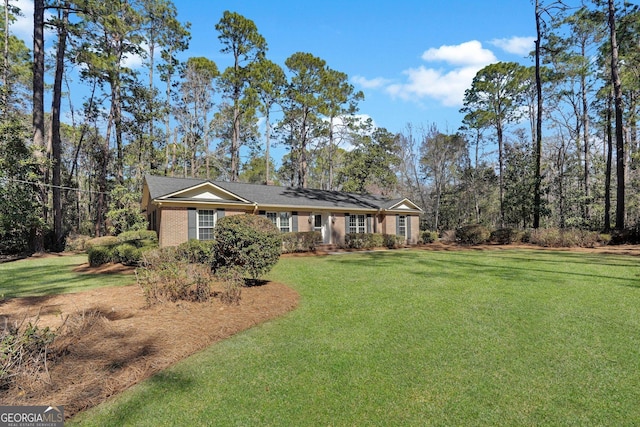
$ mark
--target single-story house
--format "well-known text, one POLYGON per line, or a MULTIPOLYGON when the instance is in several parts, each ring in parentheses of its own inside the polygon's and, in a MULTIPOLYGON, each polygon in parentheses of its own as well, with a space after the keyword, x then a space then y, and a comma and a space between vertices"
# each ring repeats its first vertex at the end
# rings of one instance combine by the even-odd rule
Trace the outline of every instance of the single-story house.
POLYGON ((157 231, 160 247, 175 246, 190 239, 208 240, 213 238, 213 229, 218 219, 226 215, 248 214, 265 215, 283 232, 320 231, 324 244, 339 245, 344 243, 346 233, 371 233, 392 234, 405 236, 407 244, 417 244, 419 237, 419 215, 423 212, 418 206, 407 198, 385 199, 377 196, 354 194, 343 192, 230 182, 221 182, 202 179, 179 178, 147 175, 144 180, 142 200, 142 209, 149 221, 150 228, 157 231))

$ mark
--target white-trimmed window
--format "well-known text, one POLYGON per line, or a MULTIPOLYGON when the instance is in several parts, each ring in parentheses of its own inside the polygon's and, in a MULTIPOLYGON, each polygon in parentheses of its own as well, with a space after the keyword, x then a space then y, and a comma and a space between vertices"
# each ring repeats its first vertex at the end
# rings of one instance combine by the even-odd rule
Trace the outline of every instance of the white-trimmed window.
POLYGON ((349 233, 366 233, 366 216, 361 214, 357 215, 349 215, 349 233))
POLYGON ((216 210, 198 210, 197 213, 198 220, 197 223, 197 232, 198 240, 214 240, 214 230, 216 219, 216 210))
POLYGON ((274 225, 282 232, 291 232, 291 214, 288 212, 266 212, 266 217, 273 222, 274 225))
POLYGON ((398 235, 407 237, 407 225, 406 220, 407 222, 407 217, 404 215, 399 215, 398 218, 398 235))

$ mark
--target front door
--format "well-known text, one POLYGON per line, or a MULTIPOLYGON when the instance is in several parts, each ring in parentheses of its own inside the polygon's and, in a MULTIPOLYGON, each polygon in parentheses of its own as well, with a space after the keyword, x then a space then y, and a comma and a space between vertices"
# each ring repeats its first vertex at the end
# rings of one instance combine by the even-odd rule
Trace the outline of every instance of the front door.
POLYGON ((323 244, 330 244, 331 234, 329 228, 330 221, 329 220, 329 216, 326 212, 321 214, 317 213, 313 217, 313 230, 320 232, 322 236, 322 240, 323 244))

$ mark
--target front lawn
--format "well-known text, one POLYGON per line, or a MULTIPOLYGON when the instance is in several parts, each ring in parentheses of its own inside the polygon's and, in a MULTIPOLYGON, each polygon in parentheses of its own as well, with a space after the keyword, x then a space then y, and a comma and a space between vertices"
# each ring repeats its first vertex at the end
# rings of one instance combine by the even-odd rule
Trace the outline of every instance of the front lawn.
POLYGON ((77 417, 75 421, 93 425, 276 425, 288 426, 417 425, 634 425, 640 422, 640 264, 636 257, 562 252, 513 250, 509 251, 396 251, 280 260, 269 279, 290 284, 301 294, 300 308, 284 317, 259 326, 213 346, 102 405, 77 417))
POLYGON ((0 299, 18 297, 51 295, 64 293, 85 291, 96 287, 125 285, 135 283, 135 277, 121 273, 99 274, 84 273, 80 271, 75 271, 88 262, 86 254, 72 255, 58 255, 52 254, 46 256, 4 263, 0 264, 0 299))

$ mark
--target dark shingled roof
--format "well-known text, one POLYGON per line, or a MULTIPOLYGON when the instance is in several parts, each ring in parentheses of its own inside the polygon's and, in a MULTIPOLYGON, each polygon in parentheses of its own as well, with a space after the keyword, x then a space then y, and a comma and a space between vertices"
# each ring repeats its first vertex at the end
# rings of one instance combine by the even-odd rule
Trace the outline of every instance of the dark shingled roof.
POLYGON ((145 179, 148 187, 151 199, 156 199, 209 182, 235 195, 261 206, 279 206, 354 209, 388 209, 401 202, 405 198, 393 199, 385 199, 377 196, 357 194, 335 191, 263 185, 232 182, 222 182, 203 179, 179 178, 147 175, 145 179))

